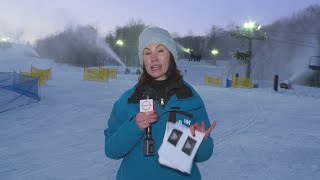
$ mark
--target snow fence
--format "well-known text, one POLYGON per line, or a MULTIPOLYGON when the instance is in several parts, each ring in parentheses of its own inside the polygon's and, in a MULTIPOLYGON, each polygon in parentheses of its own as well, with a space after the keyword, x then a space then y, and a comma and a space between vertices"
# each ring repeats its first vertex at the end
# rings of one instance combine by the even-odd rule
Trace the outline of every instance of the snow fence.
POLYGON ((30 104, 31 103, 40 101, 40 92, 38 78, 35 78, 19 74, 15 72, 0 72, 0 113, 2 113, 8 111, 17 107, 19 107, 30 104))

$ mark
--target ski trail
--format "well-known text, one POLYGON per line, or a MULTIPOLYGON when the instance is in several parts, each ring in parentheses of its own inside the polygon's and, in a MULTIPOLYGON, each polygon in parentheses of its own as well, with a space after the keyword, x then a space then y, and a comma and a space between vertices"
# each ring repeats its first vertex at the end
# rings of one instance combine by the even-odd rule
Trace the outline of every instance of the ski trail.
POLYGON ((261 111, 261 107, 260 105, 253 102, 250 103, 250 108, 248 112, 251 111, 253 112, 249 115, 249 116, 247 121, 241 121, 242 123, 243 124, 239 126, 235 129, 234 129, 230 132, 226 133, 219 137, 219 139, 214 143, 218 145, 223 143, 227 141, 229 139, 247 129, 253 125, 259 118, 259 114, 261 111))

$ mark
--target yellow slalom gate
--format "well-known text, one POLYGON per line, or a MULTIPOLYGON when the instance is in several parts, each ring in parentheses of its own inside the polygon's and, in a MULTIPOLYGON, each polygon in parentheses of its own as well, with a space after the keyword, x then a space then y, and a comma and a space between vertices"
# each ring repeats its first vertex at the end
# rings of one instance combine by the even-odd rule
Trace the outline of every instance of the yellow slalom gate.
POLYGON ((84 80, 91 81, 96 81, 107 82, 109 77, 108 76, 108 69, 103 68, 93 69, 90 68, 90 69, 86 67, 84 67, 84 80))
POLYGON ((47 85, 47 81, 51 79, 52 79, 52 70, 51 68, 47 69, 41 69, 34 67, 31 64, 31 72, 21 72, 20 70, 20 74, 26 76, 32 77, 34 78, 38 78, 38 81, 40 86, 44 86, 47 85))
POLYGON ((221 87, 222 85, 222 78, 217 78, 206 76, 205 77, 205 85, 217 86, 221 87))
POLYGON ((42 76, 37 73, 31 72, 21 72, 20 70, 20 74, 26 76, 32 77, 34 78, 38 78, 38 81, 40 86, 44 86, 47 85, 47 78, 46 76, 42 76))
POLYGON ((110 80, 111 79, 117 79, 117 70, 115 69, 106 68, 108 71, 110 80))
POLYGON ((31 66, 31 71, 32 73, 36 73, 40 75, 41 76, 45 77, 47 80, 51 80, 52 78, 52 72, 51 68, 47 69, 41 69, 31 66))
POLYGON ((252 80, 253 79, 249 78, 233 77, 232 83, 232 87, 237 88, 242 88, 251 89, 252 87, 252 80))

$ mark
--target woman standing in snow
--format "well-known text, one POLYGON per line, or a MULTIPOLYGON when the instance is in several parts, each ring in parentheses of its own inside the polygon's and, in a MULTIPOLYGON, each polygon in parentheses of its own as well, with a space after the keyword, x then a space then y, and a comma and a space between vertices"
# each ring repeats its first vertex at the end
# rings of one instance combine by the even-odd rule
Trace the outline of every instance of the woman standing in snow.
POLYGON ((198 93, 188 84, 184 80, 178 69, 175 61, 178 59, 177 53, 173 39, 167 31, 158 27, 151 27, 146 29, 139 35, 139 54, 140 64, 143 65, 143 72, 139 78, 139 82, 131 89, 127 91, 115 102, 112 112, 108 121, 108 127, 104 130, 105 138, 105 152, 106 156, 112 159, 123 159, 117 174, 117 180, 124 180, 130 179, 139 180, 150 179, 155 180, 185 180, 189 179, 196 180, 201 179, 201 175, 196 163, 205 161, 209 159, 213 152, 213 141, 210 135, 215 126, 214 122, 211 126, 204 103, 198 93), (204 137, 196 153, 192 162, 192 168, 190 173, 184 173, 177 170, 160 164, 159 161, 158 151, 166 133, 166 126, 168 121, 173 122, 177 121, 189 128, 192 135, 197 131, 202 132, 204 137), (154 101, 155 110, 151 112, 140 112, 139 107, 140 100, 144 98, 146 91, 154 101), (154 152, 153 156, 144 154, 144 140, 146 136, 146 130, 149 130, 152 125, 152 147, 149 151, 154 152))

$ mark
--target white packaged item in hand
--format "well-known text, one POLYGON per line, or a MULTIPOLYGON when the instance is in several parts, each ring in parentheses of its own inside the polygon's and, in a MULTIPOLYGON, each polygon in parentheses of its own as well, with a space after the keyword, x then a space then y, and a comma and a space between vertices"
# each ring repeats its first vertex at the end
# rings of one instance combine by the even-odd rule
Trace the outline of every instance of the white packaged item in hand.
POLYGON ((190 132, 190 128, 186 126, 179 123, 174 123, 168 122, 166 130, 163 141, 158 151, 159 157, 159 163, 168 167, 179 170, 182 172, 190 174, 191 172, 194 157, 203 139, 205 134, 196 130, 194 138, 190 132))

